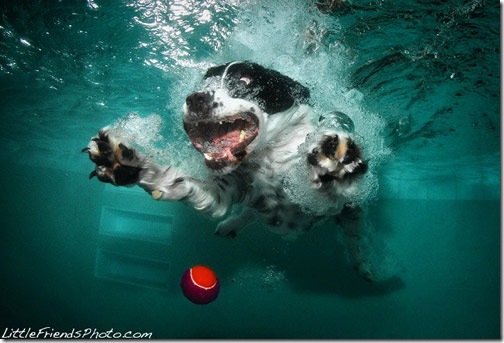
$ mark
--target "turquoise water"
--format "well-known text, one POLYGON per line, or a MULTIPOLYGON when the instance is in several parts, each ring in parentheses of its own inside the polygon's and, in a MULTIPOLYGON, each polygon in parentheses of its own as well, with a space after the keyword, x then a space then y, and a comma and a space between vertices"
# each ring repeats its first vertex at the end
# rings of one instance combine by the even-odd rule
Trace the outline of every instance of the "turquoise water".
POLYGON ((348 1, 347 6, 331 15, 316 11, 309 1, 231 1, 224 3, 212 1, 106 1, 90 0, 86 2, 2 1, 0 21, 0 145, 2 204, 0 250, 1 284, 0 331, 20 329, 55 331, 152 332, 152 338, 326 338, 479 339, 500 338, 500 6, 490 1, 348 1), (289 242, 257 225, 232 241, 213 236, 215 222, 180 204, 153 202, 142 190, 113 188, 87 179, 92 165, 80 151, 97 130, 132 112, 146 118, 153 113, 163 118, 163 138, 156 147, 170 147, 158 159, 187 159, 189 166, 198 158, 185 143, 180 124, 182 101, 209 65, 235 59, 250 59, 294 77, 310 87, 319 111, 341 110, 350 115, 374 159, 368 197, 370 222, 374 225, 382 282, 368 283, 359 278, 348 263, 333 226, 325 225, 289 242), (206 306, 195 306, 183 297, 178 283, 184 270, 194 264, 207 264, 217 272, 222 286, 218 300, 206 306), (318 41, 309 49, 303 41, 303 32, 316 21, 318 41))

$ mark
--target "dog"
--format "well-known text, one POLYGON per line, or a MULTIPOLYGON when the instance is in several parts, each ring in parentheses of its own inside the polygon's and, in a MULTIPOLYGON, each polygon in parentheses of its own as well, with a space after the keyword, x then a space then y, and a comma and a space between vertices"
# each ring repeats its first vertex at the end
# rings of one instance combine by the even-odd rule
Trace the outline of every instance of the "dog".
POLYGON ((352 196, 368 166, 362 155, 362 150, 349 132, 321 125, 327 117, 317 118, 310 102, 310 90, 300 83, 278 72, 249 61, 235 61, 208 69, 199 90, 188 95, 182 109, 183 115, 182 124, 188 138, 211 172, 207 179, 198 179, 184 174, 174 166, 163 166, 144 156, 114 133, 110 126, 99 130, 84 150, 95 165, 90 177, 116 186, 139 185, 156 200, 183 201, 198 210, 220 218, 234 212, 218 224, 215 233, 220 236, 236 237, 243 228, 259 219, 274 232, 285 235, 307 231, 326 218, 336 218, 348 239, 348 248, 356 268, 366 280, 372 280, 372 272, 360 246, 360 207, 354 203, 352 196), (307 211, 286 192, 286 178, 295 168, 304 171, 302 182, 331 206, 320 212, 307 211))

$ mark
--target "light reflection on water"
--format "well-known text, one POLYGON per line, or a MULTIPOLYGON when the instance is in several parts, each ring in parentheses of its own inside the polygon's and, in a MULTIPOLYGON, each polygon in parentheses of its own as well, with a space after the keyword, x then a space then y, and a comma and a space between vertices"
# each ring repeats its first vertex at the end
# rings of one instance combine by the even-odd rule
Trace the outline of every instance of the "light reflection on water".
POLYGON ((210 53, 218 51, 230 35, 237 22, 236 13, 239 5, 245 5, 239 1, 232 1, 226 2, 214 1, 134 1, 128 5, 135 8, 137 15, 132 19, 146 29, 151 35, 149 42, 140 42, 141 46, 149 49, 149 56, 143 61, 147 65, 169 71, 177 67, 196 67, 201 65, 198 61, 198 56, 205 52, 210 53))
MULTIPOLYGON (((473 159, 467 167, 477 166, 480 154, 494 156, 500 152, 498 72, 499 67, 498 28, 495 23, 496 5, 477 0, 460 3, 452 1, 441 4, 435 1, 405 2, 351 2, 345 9, 330 15, 317 12, 308 0, 267 2, 253 1, 131 1, 122 6, 88 0, 85 5, 77 6, 68 3, 14 2, 3 8, 0 23, 0 69, 5 124, 0 138, 7 151, 22 149, 12 132, 24 132, 31 149, 43 148, 59 158, 62 151, 53 147, 69 144, 60 142, 76 139, 84 131, 93 131, 132 111, 144 116, 156 113, 167 119, 170 129, 178 126, 181 105, 188 91, 192 90, 208 66, 234 59, 250 59, 285 73, 309 86, 318 112, 343 111, 356 122, 356 130, 366 136, 385 135, 388 146, 408 161, 422 164, 435 163, 461 152, 473 159), (384 132, 370 132, 368 113, 381 117, 387 123, 384 132), (313 42, 306 44, 307 29, 312 29, 313 42), (61 127, 68 129, 61 135, 61 127)), ((176 139, 179 131, 169 129, 176 139)))

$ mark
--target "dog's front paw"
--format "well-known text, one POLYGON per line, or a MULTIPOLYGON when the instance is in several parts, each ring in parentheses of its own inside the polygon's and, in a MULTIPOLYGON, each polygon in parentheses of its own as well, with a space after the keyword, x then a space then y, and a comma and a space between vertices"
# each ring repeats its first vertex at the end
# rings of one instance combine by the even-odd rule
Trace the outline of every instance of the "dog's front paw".
POLYGON ((89 178, 96 176, 100 181, 113 184, 119 186, 134 184, 138 181, 141 168, 141 164, 138 158, 136 151, 127 147, 109 134, 108 128, 99 131, 97 135, 92 138, 87 147, 82 150, 82 152, 87 152, 92 162, 96 165, 94 170, 90 173, 89 178))
POLYGON ((324 134, 313 149, 307 154, 307 161, 311 169, 311 180, 315 185, 318 188, 327 183, 334 181, 342 181, 351 179, 356 176, 363 174, 367 171, 367 163, 361 160, 361 150, 357 145, 346 133, 332 133, 324 134))

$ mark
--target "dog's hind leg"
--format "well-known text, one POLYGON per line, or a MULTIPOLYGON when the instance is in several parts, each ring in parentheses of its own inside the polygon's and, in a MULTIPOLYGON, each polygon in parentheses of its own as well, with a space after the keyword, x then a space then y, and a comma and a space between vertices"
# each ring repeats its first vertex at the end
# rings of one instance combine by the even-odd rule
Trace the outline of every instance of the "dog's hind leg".
POLYGON ((256 220, 254 211, 248 208, 243 208, 240 212, 235 215, 232 215, 218 224, 214 234, 224 237, 229 237, 233 238, 237 236, 245 227, 252 223, 256 220))
POLYGON ((343 229, 344 233, 345 246, 347 247, 350 259, 354 266, 354 268, 365 280, 370 282, 374 280, 374 277, 371 265, 367 255, 367 245, 366 238, 363 231, 364 219, 362 215, 363 210, 358 206, 353 206, 346 203, 342 211, 336 218, 337 221, 343 229))

